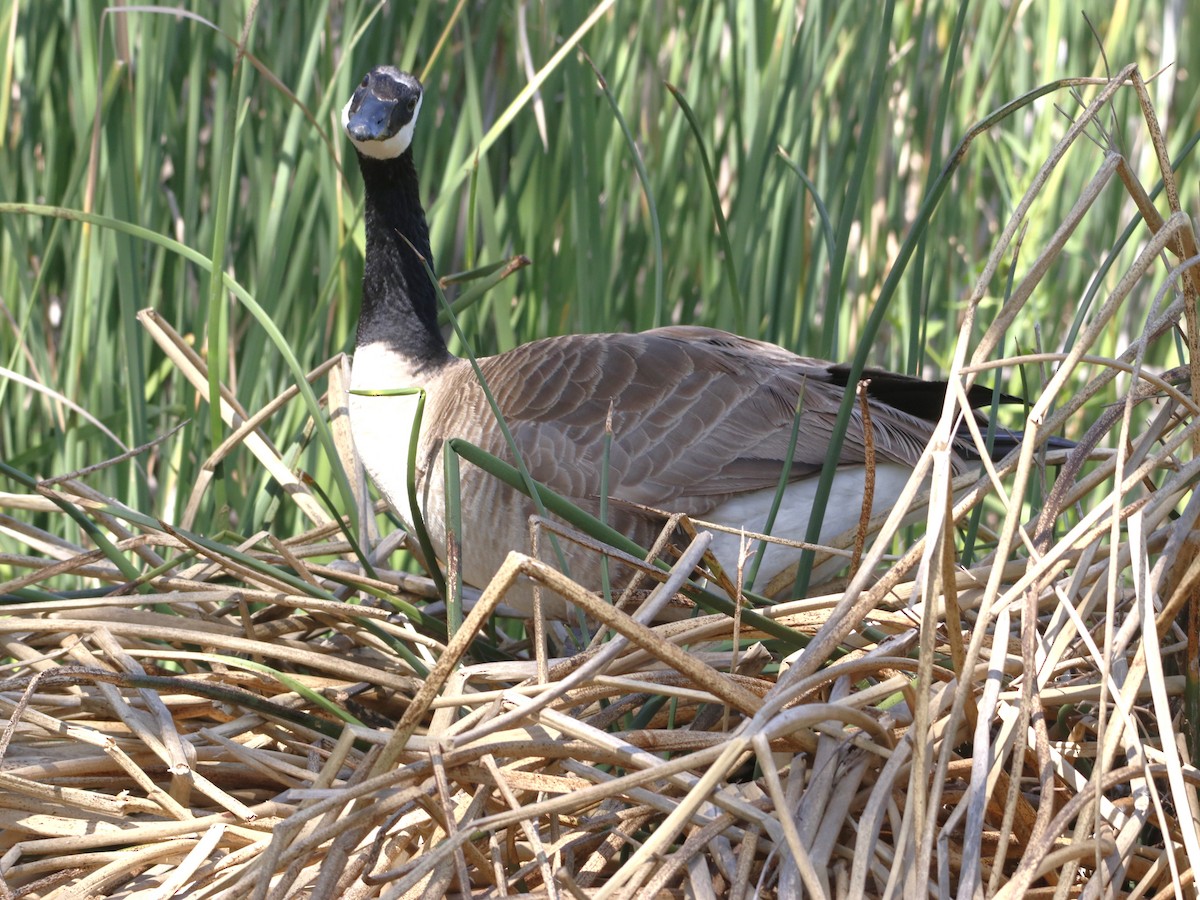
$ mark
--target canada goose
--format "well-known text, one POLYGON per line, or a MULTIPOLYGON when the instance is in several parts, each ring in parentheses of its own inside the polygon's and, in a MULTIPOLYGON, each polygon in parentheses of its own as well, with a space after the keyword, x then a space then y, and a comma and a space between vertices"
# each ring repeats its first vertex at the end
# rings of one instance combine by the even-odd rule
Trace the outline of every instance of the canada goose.
MULTIPOLYGON (((802 539, 839 404, 847 387, 848 367, 796 355, 778 346, 703 327, 671 326, 641 333, 574 335, 542 339, 478 361, 532 477, 592 512, 598 509, 606 424, 611 408, 612 438, 609 460, 610 523, 647 547, 663 523, 638 507, 665 509, 752 531, 762 530, 789 447, 797 402, 803 394, 802 416, 789 485, 773 533, 802 539)), ((422 513, 437 554, 445 558, 443 442, 457 436, 511 462, 512 457, 469 363, 450 354, 438 326, 436 294, 420 255, 433 265, 411 143, 424 92, 415 76, 383 65, 366 74, 343 109, 343 124, 357 154, 365 186, 366 260, 351 387, 354 392, 420 386, 427 396, 418 444, 416 478, 422 513)), ((893 505, 928 441, 941 407, 945 385, 882 372, 871 372, 870 419, 876 459, 875 512, 893 505)), ((464 529, 462 575, 467 584, 485 586, 511 549, 528 549, 530 500, 465 462, 461 470, 464 529)), ((366 469, 384 498, 408 524, 412 519, 406 484, 412 397, 350 395, 352 434, 366 469)), ((842 448, 842 461, 820 534, 825 539, 858 523, 864 490, 864 433, 857 409, 842 448)), ((572 577, 591 588, 600 586, 598 558, 563 544, 572 577)), ((764 584, 796 560, 797 551, 772 545, 761 564, 758 584, 764 584)), ((740 537, 717 533, 712 546, 722 568, 735 573, 740 537)), ((964 440, 955 449, 955 466, 961 470, 971 452, 964 440)), ((529 597, 508 595, 505 601, 521 609, 529 597)), ((972 402, 985 403, 992 395, 982 388, 972 402)))

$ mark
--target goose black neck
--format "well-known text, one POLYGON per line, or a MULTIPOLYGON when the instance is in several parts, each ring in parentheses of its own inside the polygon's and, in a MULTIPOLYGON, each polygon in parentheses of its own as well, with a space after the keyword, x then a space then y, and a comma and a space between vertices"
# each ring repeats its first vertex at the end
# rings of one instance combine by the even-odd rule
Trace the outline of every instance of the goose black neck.
POLYGON ((357 332, 357 346, 381 342, 422 366, 439 364, 449 356, 437 319, 437 296, 426 268, 434 270, 427 223, 420 199, 419 182, 411 151, 407 150, 397 158, 382 160, 359 156, 360 168, 364 179, 366 248, 362 303, 357 332))

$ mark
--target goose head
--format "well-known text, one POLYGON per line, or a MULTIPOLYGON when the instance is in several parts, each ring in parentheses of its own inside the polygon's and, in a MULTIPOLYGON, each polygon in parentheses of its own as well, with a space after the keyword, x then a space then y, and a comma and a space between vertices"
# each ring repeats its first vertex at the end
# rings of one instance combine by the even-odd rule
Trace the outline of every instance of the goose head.
POLYGON ((343 109, 343 125, 357 152, 364 157, 381 160, 397 158, 409 150, 423 97, 423 88, 417 78, 392 66, 384 65, 373 68, 364 77, 343 109))

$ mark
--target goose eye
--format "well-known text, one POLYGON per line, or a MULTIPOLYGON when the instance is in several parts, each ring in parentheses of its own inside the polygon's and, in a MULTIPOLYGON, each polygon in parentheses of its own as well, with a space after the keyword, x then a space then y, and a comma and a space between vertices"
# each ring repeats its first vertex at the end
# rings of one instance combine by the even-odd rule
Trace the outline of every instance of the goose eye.
POLYGON ((412 112, 415 110, 417 102, 417 98, 414 97, 409 99, 407 106, 408 112, 412 112))
POLYGON ((366 87, 368 85, 369 81, 369 74, 362 79, 361 85, 362 87, 366 87))

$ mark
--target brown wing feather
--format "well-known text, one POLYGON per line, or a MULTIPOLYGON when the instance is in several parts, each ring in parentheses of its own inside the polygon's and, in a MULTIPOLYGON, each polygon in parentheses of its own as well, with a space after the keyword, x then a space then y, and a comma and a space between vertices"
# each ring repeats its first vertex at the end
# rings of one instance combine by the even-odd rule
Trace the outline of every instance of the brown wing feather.
MULTIPOLYGON (((775 486, 788 452, 794 411, 802 395, 801 422, 791 475, 795 479, 820 471, 845 387, 836 383, 828 362, 797 356, 777 346, 699 327, 675 326, 637 334, 575 335, 537 341, 479 362, 532 476, 566 496, 580 500, 598 496, 603 464, 605 420, 612 410, 613 439, 608 462, 611 496, 630 502, 701 514, 732 494, 775 486)), ((512 459, 468 365, 456 365, 442 381, 433 407, 425 413, 443 435, 460 436, 503 458, 512 459)), ((873 408, 872 425, 877 460, 912 464, 922 452, 931 430, 930 423, 885 405, 873 408)), ((864 461, 862 418, 857 407, 841 451, 843 465, 864 461)))

